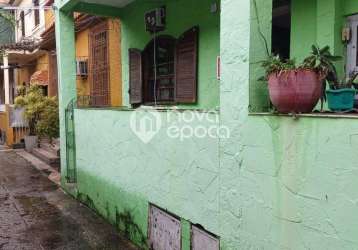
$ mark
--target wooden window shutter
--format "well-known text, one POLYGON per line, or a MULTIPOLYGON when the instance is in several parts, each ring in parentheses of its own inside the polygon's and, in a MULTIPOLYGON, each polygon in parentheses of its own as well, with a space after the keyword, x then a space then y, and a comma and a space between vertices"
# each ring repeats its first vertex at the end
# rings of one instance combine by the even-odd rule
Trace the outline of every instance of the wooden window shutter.
POLYGON ((129 87, 130 103, 133 104, 138 104, 142 103, 143 95, 143 89, 142 68, 142 54, 140 50, 136 49, 129 49, 129 87))
POLYGON ((178 40, 176 48, 176 58, 175 62, 176 80, 176 85, 175 98, 176 102, 181 103, 196 103, 197 99, 197 79, 198 57, 198 49, 199 27, 194 27, 184 33, 178 40))

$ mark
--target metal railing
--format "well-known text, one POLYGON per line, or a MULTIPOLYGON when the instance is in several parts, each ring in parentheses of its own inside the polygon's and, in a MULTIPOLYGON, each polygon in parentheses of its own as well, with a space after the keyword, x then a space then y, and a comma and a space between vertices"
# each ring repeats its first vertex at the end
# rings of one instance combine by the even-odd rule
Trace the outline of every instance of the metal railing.
POLYGON ((109 95, 86 95, 82 96, 78 96, 77 101, 77 107, 82 108, 94 108, 109 107, 109 95))

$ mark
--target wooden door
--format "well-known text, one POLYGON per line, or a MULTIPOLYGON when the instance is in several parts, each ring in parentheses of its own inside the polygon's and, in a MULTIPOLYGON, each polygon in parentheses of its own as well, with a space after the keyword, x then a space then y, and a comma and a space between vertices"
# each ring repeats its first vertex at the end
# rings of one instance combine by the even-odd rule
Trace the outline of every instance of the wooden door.
POLYGON ((90 63, 89 67, 90 69, 91 99, 91 106, 109 106, 110 102, 109 83, 109 53, 108 27, 107 22, 103 22, 93 27, 90 31, 90 37, 89 41, 90 45, 90 55, 89 59, 90 63))
POLYGON ((49 57, 49 81, 48 94, 50 97, 57 96, 58 94, 58 73, 57 62, 57 58, 56 54, 50 54, 49 57))

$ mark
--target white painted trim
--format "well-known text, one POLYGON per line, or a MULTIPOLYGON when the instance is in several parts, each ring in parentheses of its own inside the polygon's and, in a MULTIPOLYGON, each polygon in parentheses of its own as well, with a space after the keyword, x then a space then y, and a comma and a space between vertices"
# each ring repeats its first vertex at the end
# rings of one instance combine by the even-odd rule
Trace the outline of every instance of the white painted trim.
POLYGON ((4 75, 4 82, 5 100, 5 104, 10 104, 10 89, 9 74, 9 70, 8 66, 9 66, 8 60, 8 56, 5 54, 3 57, 4 75))
POLYGON ((348 24, 351 30, 351 39, 347 46, 347 60, 346 73, 348 77, 352 71, 358 71, 358 67, 357 63, 358 59, 357 57, 358 43, 358 15, 356 15, 348 17, 348 24))

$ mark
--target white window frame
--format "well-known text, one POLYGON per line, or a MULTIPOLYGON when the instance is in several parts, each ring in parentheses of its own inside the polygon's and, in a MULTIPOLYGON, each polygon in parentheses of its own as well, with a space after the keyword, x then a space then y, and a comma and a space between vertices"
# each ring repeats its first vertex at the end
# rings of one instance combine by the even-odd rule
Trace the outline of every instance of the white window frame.
POLYGON ((348 17, 348 24, 351 31, 351 38, 347 46, 347 64, 346 68, 347 76, 349 77, 351 73, 351 72, 355 71, 358 72, 358 67, 357 63, 358 59, 357 57, 358 41, 358 15, 355 15, 348 17))

